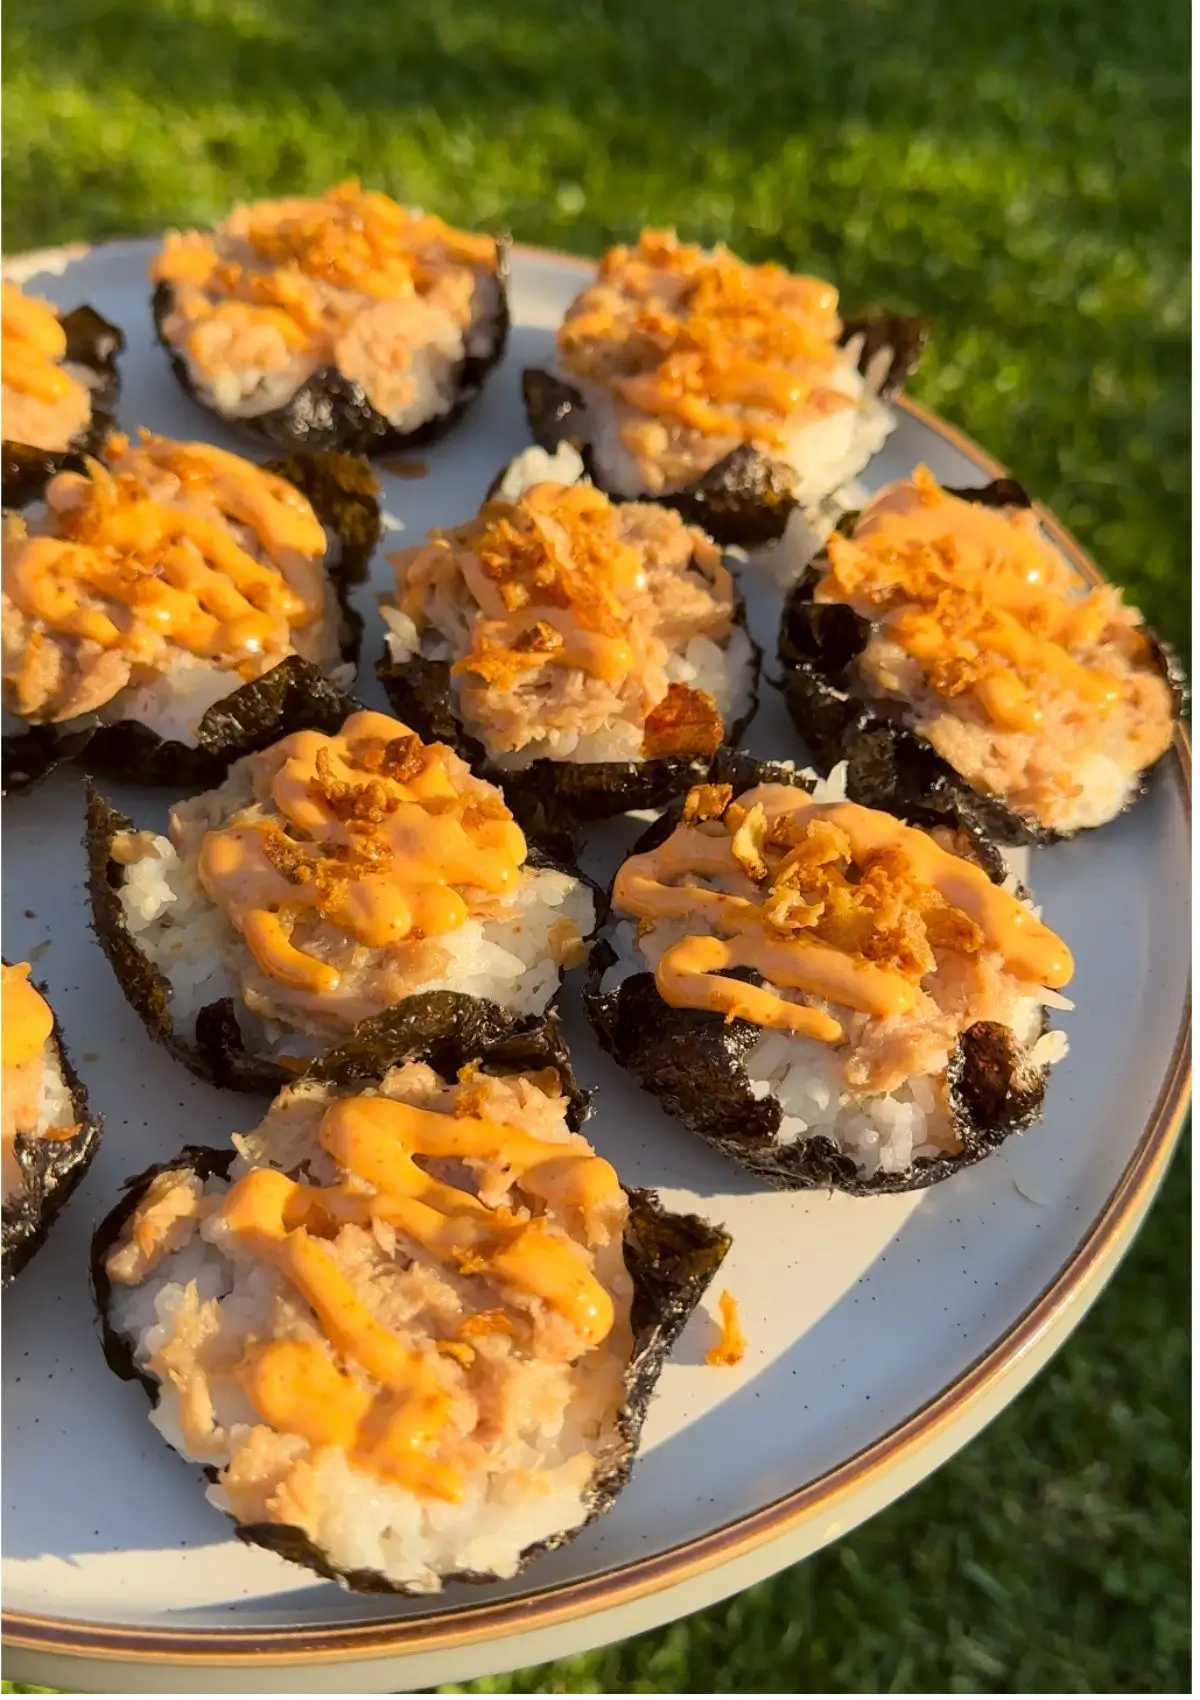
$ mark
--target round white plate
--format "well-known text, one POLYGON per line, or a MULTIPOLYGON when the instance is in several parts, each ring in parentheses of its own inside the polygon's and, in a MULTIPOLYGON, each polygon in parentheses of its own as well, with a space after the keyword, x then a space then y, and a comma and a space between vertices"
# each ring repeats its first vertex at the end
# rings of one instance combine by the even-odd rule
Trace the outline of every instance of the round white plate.
MULTIPOLYGON (((719 1280, 739 1301, 750 1348, 736 1370, 704 1365, 716 1328, 706 1312, 694 1316, 659 1386, 632 1486, 597 1527, 507 1586, 457 1587, 423 1603, 351 1595, 231 1536, 229 1523, 205 1502, 200 1474, 169 1451, 149 1425, 144 1394, 110 1375, 101 1354, 86 1279, 89 1233, 128 1176, 188 1143, 220 1142, 259 1119, 259 1102, 199 1085, 146 1038, 90 932, 83 882, 81 778, 69 771, 5 806, 4 954, 35 961, 106 1128, 99 1158, 47 1243, 3 1302, 3 1581, 6 1676, 82 1688, 413 1688, 574 1651, 696 1608, 821 1545, 891 1499, 944 1459, 1019 1389, 1094 1298, 1153 1195, 1181 1122, 1187 1095, 1188 905, 1187 750, 1181 742, 1136 810, 1106 830, 1032 856, 1032 885, 1077 958, 1069 1056, 1053 1076, 1044 1122, 990 1159, 932 1190, 877 1200, 760 1191, 670 1119, 599 1053, 569 982, 563 1004, 579 1075, 599 1092, 589 1134, 627 1182, 659 1186, 669 1204, 725 1222, 735 1244, 719 1280)), ((528 442, 518 394, 521 366, 547 357, 554 327, 585 273, 579 260, 517 250, 510 354, 474 413, 427 458, 423 479, 383 478, 389 548, 472 513, 496 469, 528 442)), ((151 334, 145 271, 151 243, 131 241, 17 267, 62 307, 88 301, 126 330, 121 423, 240 446, 183 396, 151 334)), ((925 462, 948 483, 981 483, 1000 470, 963 437, 906 403, 897 430, 864 481, 873 488, 925 462)), ((770 686, 747 742, 761 756, 805 755, 770 686)), ((382 644, 370 590, 358 598, 367 623, 360 694, 383 707, 370 668, 382 644)), ((163 795, 113 787, 117 803, 145 825, 166 820, 163 795)), ((770 656, 779 601, 751 581, 751 622, 770 656)), ((596 833, 587 865, 607 880, 627 827, 596 833)), ((381 549, 374 588, 388 582, 381 549)))

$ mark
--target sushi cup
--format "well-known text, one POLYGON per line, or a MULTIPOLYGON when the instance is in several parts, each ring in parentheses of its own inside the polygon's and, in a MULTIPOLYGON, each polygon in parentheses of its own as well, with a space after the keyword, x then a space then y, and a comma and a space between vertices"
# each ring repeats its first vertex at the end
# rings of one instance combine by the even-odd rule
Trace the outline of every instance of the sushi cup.
POLYGON ((493 1037, 462 1028, 431 1045, 388 1015, 324 1057, 276 1098, 260 1126, 224 1150, 193 1148, 134 1179, 93 1238, 92 1277, 110 1368, 146 1387, 163 1438, 210 1477, 209 1499, 234 1520, 238 1536, 357 1591, 430 1594, 452 1581, 487 1582, 511 1576, 603 1515, 629 1479, 647 1407, 666 1357, 729 1247, 727 1235, 699 1218, 666 1212, 652 1192, 624 1188, 578 1132, 589 1109, 555 1022, 532 1019, 493 1037), (259 1203, 274 1198, 293 1227, 278 1239, 259 1203), (452 1148, 474 1153, 471 1166, 437 1155, 452 1148), (363 1192, 363 1171, 385 1184, 363 1192))
MULTIPOLYGON (((847 795, 872 808, 899 805, 925 825, 970 818, 1001 845, 1050 844, 1106 823, 1137 800, 1171 741, 1173 720, 1183 709, 1183 674, 1174 656, 1107 587, 1091 596, 1105 599, 1103 640, 1054 651, 1041 661, 1029 694, 1041 727, 1032 733, 994 724, 970 689, 953 682, 954 696, 941 696, 913 662, 880 646, 889 637, 887 608, 873 615, 824 593, 831 574, 828 545, 790 592, 783 613, 778 647, 786 705, 808 748, 824 768, 847 762, 847 795), (1052 664, 1082 660, 1093 679, 1115 658, 1119 725, 1114 742, 1112 711, 1059 693, 1052 664), (1152 725, 1153 745, 1140 755, 1132 740, 1142 721, 1152 725)), ((913 484, 890 486, 861 511, 841 517, 833 538, 854 540, 860 522, 911 491, 925 513, 933 501, 947 506, 946 531, 953 542, 956 511, 995 513, 1011 528, 1015 546, 1037 550, 1027 572, 1057 573, 1075 581, 1056 605, 1065 610, 1083 605, 1085 587, 1055 555, 1032 521, 1030 497, 1008 477, 977 488, 940 490, 919 470, 913 484)), ((962 594, 962 566, 947 575, 949 594, 962 594)), ((1027 688, 1007 663, 1003 672, 1024 692, 1027 688)), ((1004 532, 986 538, 1002 550, 1004 532)))
MULTIPOLYGON (((56 718, 32 719, 6 707, 3 758, 4 795, 28 789, 62 760, 85 755, 89 771, 123 780, 180 788, 217 783, 232 762, 304 723, 329 724, 346 702, 334 680, 349 684, 357 665, 363 622, 349 601, 353 589, 365 579, 380 530, 377 481, 362 458, 330 451, 296 453, 256 468, 237 459, 236 466, 273 481, 291 505, 303 502, 325 553, 307 564, 321 605, 315 623, 283 640, 281 658, 245 681, 232 662, 208 661, 169 643, 127 683, 114 683, 111 696, 97 702, 93 691, 78 714, 67 704, 44 709, 56 718), (286 653, 287 646, 302 643, 310 654, 286 653)), ((88 646, 34 618, 5 645, 6 695, 9 677, 20 678, 28 643, 59 644, 63 671, 83 673, 80 660, 88 646)), ((147 452, 211 452, 203 445, 178 445, 147 438, 147 452)), ((6 624, 15 607, 5 590, 6 624)), ((6 576, 9 550, 23 545, 6 537, 6 576)))
MULTIPOLYGON (((450 744, 482 775, 501 785, 521 823, 541 839, 570 843, 584 824, 632 810, 661 807, 706 775, 717 747, 740 739, 757 709, 761 653, 749 635, 737 582, 707 536, 678 522, 645 524, 646 507, 603 500, 600 517, 611 524, 613 551, 631 537, 643 561, 654 563, 653 550, 670 551, 675 567, 659 595, 691 595, 722 615, 729 630, 716 640, 697 634, 680 636, 656 660, 665 692, 656 703, 619 701, 604 682, 556 665, 524 675, 526 696, 483 688, 471 702, 463 688, 465 652, 487 625, 471 593, 463 589, 458 612, 448 617, 438 593, 418 624, 398 606, 411 572, 420 571, 428 545, 397 556, 397 599, 381 602, 389 647, 376 672, 396 712, 425 735, 450 744), (514 728, 541 715, 547 732, 514 748, 514 728), (487 718, 493 701, 500 706, 500 726, 487 718), (553 689, 560 691, 562 707, 554 707, 553 689)), ((482 510, 498 528, 540 524, 521 503, 527 492, 541 488, 568 492, 591 487, 580 456, 563 444, 551 456, 536 448, 524 452, 494 478, 482 510)), ((535 593, 521 615, 532 626, 539 615, 558 620, 557 592, 547 592, 544 608, 535 593)), ((631 607, 621 603, 616 626, 635 647, 646 642, 631 607)), ((634 674, 618 690, 638 685, 634 674)))
POLYGON ((378 194, 343 185, 321 196, 240 207, 212 232, 172 233, 150 270, 156 281, 151 304, 154 326, 180 384, 200 407, 261 442, 284 449, 336 449, 371 456, 430 444, 446 433, 474 403, 504 352, 509 328, 507 239, 472 236, 415 214, 378 194), (281 265, 282 293, 272 283, 276 264, 281 265), (240 314, 231 330, 221 321, 240 314))
POLYGON ((169 836, 141 831, 89 786, 86 837, 93 925, 122 989, 152 1036, 203 1080, 248 1091, 274 1091, 362 1021, 391 1008, 426 1044, 463 1026, 488 1032, 544 1010, 556 995, 563 972, 586 955, 586 940, 599 922, 603 898, 582 875, 523 836, 494 787, 475 778, 450 748, 425 745, 396 720, 359 710, 344 701, 334 722, 295 733, 234 765, 220 787, 174 806, 169 836))
POLYGON ((778 577, 789 578, 816 548, 842 506, 840 492, 861 471, 895 425, 886 403, 916 368, 928 333, 926 321, 881 309, 842 321, 836 315, 836 291, 815 279, 790 276, 776 267, 750 267, 722 248, 706 251, 680 243, 669 233, 645 232, 634 247, 613 249, 601 261, 599 276, 573 303, 559 333, 556 365, 526 370, 522 381, 527 417, 535 442, 548 451, 566 442, 584 455, 589 474, 607 493, 670 505, 720 543, 754 550, 780 544, 761 558, 778 577), (695 377, 696 363, 713 354, 713 386, 695 377), (743 372, 734 389, 720 373, 743 372))
MULTIPOLYGON (((1064 1035, 1048 1030, 1047 1006, 1070 1007, 1058 989, 1070 975, 1070 953, 1030 913, 1031 901, 971 820, 926 834, 877 811, 845 809, 841 772, 826 779, 737 755, 715 770, 712 781, 649 828, 616 878, 612 895, 613 928, 593 949, 585 1007, 604 1048, 677 1119, 754 1177, 781 1189, 828 1188, 862 1196, 924 1188, 982 1159, 1040 1117, 1050 1065, 1066 1051, 1064 1035), (704 853, 701 901, 717 915, 712 921, 652 920, 636 894, 662 857, 676 873, 697 850, 704 853), (1035 938, 1049 986, 992 952, 991 934, 935 895, 945 885, 996 933, 1035 938), (768 912, 761 949, 737 949, 755 930, 760 902, 768 912), (814 858, 789 891, 787 856, 814 858), (908 982, 894 1012, 879 1007, 893 997, 902 965, 908 982), (788 852, 775 823, 800 825, 788 852), (764 820, 746 822, 746 800, 768 810, 764 820), (788 948, 798 942, 811 954, 799 963, 788 948), (862 906, 879 901, 868 931, 862 906), (681 950, 695 953, 684 971, 681 950)), ((687 874, 660 906, 668 916, 687 915, 687 874)))
MULTIPOLYGON (((64 426, 54 415, 62 402, 38 403, 24 430, 42 440, 37 442, 5 437, 1 448, 3 507, 19 509, 40 498, 51 477, 64 470, 79 470, 82 455, 98 452, 114 422, 120 387, 118 357, 126 347, 123 333, 89 306, 80 306, 64 314, 22 295, 13 285, 5 284, 5 343, 9 343, 11 325, 23 353, 29 341, 20 322, 12 324, 9 310, 14 307, 21 318, 42 308, 57 324, 57 333, 48 325, 50 338, 61 343, 61 353, 51 350, 43 334, 40 351, 63 374, 57 384, 67 390, 67 406, 75 396, 85 417, 77 424, 72 413, 64 426)), ((10 420, 9 383, 5 383, 5 422, 10 420)), ((5 370, 10 371, 6 346, 5 370)), ((36 338, 39 326, 31 326, 36 338)))
POLYGON ((3 965, 5 1052, 3 1092, 5 1102, 4 1169, 0 1282, 6 1288, 45 1241, 54 1221, 87 1170, 100 1142, 101 1119, 89 1109, 87 1093, 64 1047, 59 1025, 38 989, 28 980, 28 964, 12 965, 3 965))

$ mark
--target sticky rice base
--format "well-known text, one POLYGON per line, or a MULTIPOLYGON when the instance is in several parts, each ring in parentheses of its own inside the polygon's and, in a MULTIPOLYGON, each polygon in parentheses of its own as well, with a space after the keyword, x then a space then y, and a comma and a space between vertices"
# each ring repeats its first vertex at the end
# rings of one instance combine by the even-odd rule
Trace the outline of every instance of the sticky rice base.
MULTIPOLYGON (((843 1070, 845 1049, 786 1032, 765 1029, 742 1063, 752 1096, 777 1101, 783 1114, 773 1142, 783 1148, 822 1136, 855 1162, 861 1178, 906 1172, 915 1161, 956 1152, 960 1148, 945 1101, 945 1063, 935 1072, 910 1078, 898 1091, 863 1095, 846 1087, 843 1070)), ((601 991, 611 991, 632 974, 652 971, 663 951, 691 930, 685 922, 659 922, 637 942, 633 921, 621 920, 611 938, 618 957, 605 974, 601 991)), ((1030 1064, 1038 1068, 1051 1066, 1067 1052, 1066 1036, 1059 1030, 1042 1034, 1045 1007, 1071 1007, 1068 1001, 1052 991, 1037 988, 1037 995, 1016 995, 1005 1013, 1016 1038, 1030 1047, 1030 1064)), ((859 1043, 871 1020, 864 1015, 763 981, 778 996, 828 1011, 841 1021, 853 1044, 859 1043)), ((836 802, 844 799, 845 764, 840 764, 813 792, 816 802, 836 802)), ((874 1029, 885 1032, 888 1023, 873 1022, 874 1029)), ((1018 882, 1010 875, 1009 890, 1018 882)))
MULTIPOLYGON (((255 963, 239 931, 200 886, 194 856, 181 858, 168 836, 156 835, 149 854, 126 866, 119 893, 124 922, 138 947, 167 980, 171 990, 171 1012, 176 1031, 190 1038, 200 1009, 222 998, 233 998, 247 1050, 268 1058, 280 1055, 311 1056, 346 1030, 333 1023, 308 1032, 250 1012, 239 989, 255 963)), ((436 938, 450 959, 443 975, 411 986, 411 992, 453 991, 491 1000, 514 1014, 541 1014, 558 989, 560 970, 551 948, 551 931, 566 920, 585 938, 595 925, 594 898, 584 883, 564 873, 526 866, 512 902, 495 918, 470 917, 461 928, 436 938)), ((230 799, 219 820, 250 799, 237 763, 225 785, 212 795, 230 799)))
MULTIPOLYGON (((159 1400, 149 1419, 172 1447, 188 1460, 222 1470, 257 1423, 264 1459, 271 1468, 303 1460, 312 1466, 311 1492, 304 1493, 312 1541, 339 1571, 368 1569, 413 1592, 438 1592, 444 1577, 463 1570, 503 1578, 515 1574, 525 1549, 579 1527, 591 1511, 590 1489, 599 1457, 613 1449, 632 1342, 628 1318, 632 1288, 619 1235, 592 1251, 594 1273, 613 1298, 618 1322, 602 1346, 567 1364, 509 1350, 508 1340, 493 1335, 487 1344, 510 1395, 524 1399, 524 1418, 515 1434, 489 1447, 486 1470, 469 1477, 461 1504, 425 1498, 361 1468, 335 1448, 312 1449, 299 1435, 281 1435, 263 1425, 243 1392, 226 1381, 210 1381, 216 1423, 226 1431, 225 1444, 189 1441, 178 1383, 159 1382, 159 1400)), ((204 1358, 238 1358, 245 1342, 294 1332, 311 1338, 315 1318, 297 1292, 270 1268, 243 1256, 231 1240, 219 1245, 186 1222, 187 1242, 161 1260, 138 1286, 113 1285, 109 1322, 132 1343, 139 1369, 172 1340, 185 1343, 195 1333, 197 1308, 217 1301, 217 1330, 200 1349, 204 1358)), ((432 1335, 446 1337, 457 1300, 472 1312, 505 1302, 500 1290, 429 1261, 418 1246, 400 1241, 392 1257, 381 1244, 371 1277, 358 1285, 361 1296, 375 1312, 409 1310, 402 1331, 418 1349, 432 1335)), ((230 1179, 259 1163, 294 1171, 302 1161, 318 1185, 335 1180, 335 1166, 316 1141, 316 1128, 333 1089, 304 1083, 284 1093, 255 1134, 233 1137, 239 1152, 230 1179)), ((206 1491, 212 1504, 244 1521, 289 1521, 286 1500, 274 1516, 247 1490, 228 1491, 218 1482, 206 1491)), ((560 1109, 556 1122, 539 1115, 537 1137, 570 1140, 560 1109)), ((383 1095, 412 1100, 396 1069, 381 1083, 383 1095)), ((229 1183, 213 1178, 201 1188, 205 1197, 223 1195, 229 1183)), ((543 1315, 541 1300, 525 1299, 522 1304, 543 1315)), ((468 1184, 460 1170, 453 1184, 468 1184)))
MULTIPOLYGON (((726 729, 748 713, 755 681, 752 642, 743 626, 735 626, 722 644, 698 635, 669 655, 664 668, 668 684, 681 683, 711 696, 726 729)), ((539 759, 584 764, 610 761, 643 762, 644 725, 627 719, 617 720, 597 731, 581 735, 564 728, 515 750, 495 748, 483 723, 462 716, 460 680, 452 675, 450 685, 455 709, 470 735, 482 744, 490 760, 499 770, 520 771, 539 759)), ((534 446, 509 463, 496 495, 513 502, 527 489, 543 481, 572 485, 584 477, 583 460, 569 444, 561 444, 553 454, 534 446)), ((414 620, 386 601, 380 610, 387 629, 385 635, 389 660, 402 665, 419 653, 426 660, 450 662, 456 659, 449 641, 436 631, 419 632, 414 620)))

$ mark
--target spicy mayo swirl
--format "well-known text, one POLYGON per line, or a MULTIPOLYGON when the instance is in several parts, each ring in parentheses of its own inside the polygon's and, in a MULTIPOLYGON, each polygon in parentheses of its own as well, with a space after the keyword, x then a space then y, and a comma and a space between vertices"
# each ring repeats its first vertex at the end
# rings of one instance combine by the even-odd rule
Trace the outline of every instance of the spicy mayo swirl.
POLYGON ((291 942, 298 920, 321 920, 370 949, 453 933, 475 912, 516 892, 527 849, 524 837, 494 787, 452 774, 443 745, 424 745, 405 725, 385 715, 362 711, 349 717, 336 736, 309 731, 293 734, 267 752, 263 805, 258 804, 204 835, 197 870, 205 890, 239 930, 263 973, 287 985, 312 993, 334 992, 342 981, 339 969, 291 942))
POLYGON ((936 968, 938 949, 996 953, 1007 971, 1030 986, 1060 988, 1070 980, 1074 968, 1068 947, 1013 895, 993 883, 982 869, 942 848, 927 834, 884 813, 847 802, 816 804, 794 786, 762 785, 743 794, 723 818, 681 823, 659 847, 627 859, 616 875, 613 906, 648 926, 663 921, 695 923, 696 929, 665 948, 654 971, 659 994, 672 1007, 704 1009, 838 1045, 846 1038, 844 1024, 832 1010, 785 998, 774 988, 786 987, 826 1004, 886 1021, 906 1015, 918 1001, 922 978, 936 968), (727 973, 735 967, 756 969, 768 985, 747 985, 727 973))
POLYGON ((927 683, 942 697, 970 696, 989 724, 1002 731, 1033 733, 1042 728, 1047 690, 1068 693, 1088 715, 1108 716, 1120 701, 1124 690, 1118 672, 1092 654, 1107 636, 1114 614, 1113 592, 1103 588, 1084 594, 1078 578, 1042 535, 1031 509, 990 507, 947 494, 921 466, 910 481, 893 485, 863 509, 849 537, 832 537, 827 548, 828 565, 815 590, 815 601, 847 603, 880 624, 882 634, 922 666, 927 683))
MULTIPOLYGON (((252 1346, 239 1371, 246 1391, 262 1419, 280 1432, 298 1434, 315 1447, 336 1446, 360 1467, 422 1495, 459 1503, 466 1491, 463 1469, 442 1449, 454 1425, 454 1386, 447 1364, 382 1324, 340 1265, 330 1242, 346 1224, 386 1223, 436 1263, 486 1282, 529 1323, 541 1306, 557 1313, 570 1327, 574 1356, 601 1345, 615 1325, 614 1300, 592 1271, 586 1250, 549 1217, 487 1205, 475 1194, 436 1178, 417 1159, 453 1159, 507 1176, 509 1186, 561 1218, 577 1215, 586 1241, 617 1228, 624 1199, 614 1170, 582 1144, 538 1139, 520 1128, 466 1112, 460 1090, 454 1113, 433 1112, 380 1095, 338 1098, 324 1111, 317 1137, 344 1177, 332 1186, 311 1186, 270 1168, 253 1168, 234 1183, 219 1207, 216 1233, 231 1236, 241 1252, 270 1263, 294 1286, 315 1312, 326 1343, 283 1338, 252 1346)), ((444 1342, 445 1358, 469 1366, 475 1353, 465 1336, 519 1325, 490 1307, 467 1318, 456 1341, 444 1342)))
POLYGON ((49 303, 26 294, 6 280, 0 286, 2 297, 2 345, 0 351, 5 439, 55 451, 65 450, 91 420, 90 391, 63 365, 67 352, 67 338, 56 311, 49 303))
POLYGON ((88 459, 86 473, 61 473, 47 488, 47 520, 30 530, 21 519, 10 522, 5 535, 4 592, 19 611, 49 635, 78 640, 151 667, 163 664, 167 645, 253 678, 274 658, 294 649, 294 636, 325 612, 324 531, 307 500, 289 482, 209 444, 185 444, 147 435, 137 445, 114 435, 102 459, 88 459))
POLYGON ((702 436, 783 445, 788 422, 804 407, 827 413, 853 402, 829 380, 840 360, 836 289, 820 279, 790 274, 778 265, 751 266, 720 246, 710 251, 678 241, 671 232, 645 231, 636 246, 611 249, 601 264, 598 280, 574 301, 558 334, 558 352, 565 370, 609 385, 617 398, 639 413, 666 420, 702 436))

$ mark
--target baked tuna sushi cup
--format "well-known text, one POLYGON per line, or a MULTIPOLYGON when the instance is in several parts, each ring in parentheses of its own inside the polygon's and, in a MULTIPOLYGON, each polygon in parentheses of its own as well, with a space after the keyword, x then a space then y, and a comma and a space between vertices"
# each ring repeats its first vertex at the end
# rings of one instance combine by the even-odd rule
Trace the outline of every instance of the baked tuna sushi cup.
POLYGON ((2 1068, 3 1135, 3 1189, 0 1281, 6 1288, 42 1244, 58 1214, 87 1169, 99 1144, 100 1119, 89 1111, 86 1092, 63 1047, 60 1030, 47 1001, 30 980, 30 964, 2 964, 3 1063, 2 1068))
POLYGON ((5 517, 3 548, 3 664, 6 793, 34 782, 62 755, 86 752, 90 769, 137 781, 181 786, 215 783, 233 760, 304 721, 334 713, 340 699, 331 681, 347 684, 355 672, 362 624, 347 598, 365 576, 380 529, 376 480, 365 460, 336 452, 298 453, 262 467, 212 446, 144 435, 136 443, 114 433, 99 456, 53 478, 39 507, 5 517))
POLYGON ((591 477, 612 495, 666 502, 722 543, 751 549, 778 543, 761 558, 785 581, 810 557, 852 496, 844 490, 881 446, 896 422, 886 402, 916 367, 928 331, 924 321, 881 311, 856 320, 839 319, 837 290, 821 280, 742 262, 722 246, 709 250, 679 242, 672 233, 646 231, 635 246, 613 248, 601 261, 597 280, 575 298, 558 333, 554 367, 527 370, 524 379, 526 409, 534 439, 547 450, 566 440, 585 453, 591 477))
POLYGON ((68 466, 77 466, 81 454, 97 452, 112 425, 120 387, 117 357, 126 346, 122 332, 87 305, 62 314, 52 305, 5 281, 2 289, 2 385, 0 391, 5 436, 2 447, 2 491, 4 508, 19 508, 38 498, 51 478, 68 466))
POLYGON ((1051 544, 1020 486, 1007 478, 977 489, 943 490, 923 467, 908 480, 891 485, 843 523, 785 604, 779 648, 788 707, 809 748, 824 767, 847 759, 849 796, 871 806, 898 799, 934 818, 939 811, 971 813, 1001 843, 1047 842, 1111 821, 1140 794, 1149 772, 1170 746, 1181 701, 1180 675, 1173 658, 1111 586, 1088 587, 1051 544))
POLYGON ((479 779, 448 746, 426 743, 390 716, 356 710, 333 732, 302 730, 235 764, 220 787, 174 805, 167 835, 138 830, 93 791, 88 802, 89 881, 95 929, 127 996, 152 1034, 200 1077, 249 1090, 274 1090, 321 1050, 392 1007, 408 1008, 427 1041, 455 1025, 474 1002, 499 1011, 507 1021, 545 1011, 565 969, 582 961, 598 918, 593 888, 530 846, 495 787, 479 779))
POLYGON ((434 441, 473 403, 504 350, 508 329, 506 243, 451 228, 435 217, 401 206, 385 195, 346 183, 315 197, 294 197, 239 206, 212 231, 171 232, 151 266, 154 323, 180 383, 199 405, 264 442, 286 448, 341 449, 371 456, 434 441))
POLYGON ((982 1158, 1040 1114, 1049 1066, 1067 1049, 1063 1033, 1046 1031, 1046 1007, 1071 1007, 1060 993, 1073 971, 1069 949, 1042 922, 995 852, 966 832, 912 827, 890 814, 845 802, 837 773, 824 782, 741 758, 731 780, 698 787, 649 831, 616 876, 612 896, 615 931, 595 948, 586 1006, 604 1047, 683 1124, 761 1179, 782 1188, 829 1188, 866 1194, 923 1188, 982 1158))
POLYGON ((389 557, 396 571, 396 596, 381 603, 389 650, 378 674, 396 710, 428 736, 442 737, 503 786, 515 809, 532 830, 569 832, 581 822, 663 805, 705 774, 720 743, 738 739, 755 710, 759 654, 749 637, 735 581, 717 546, 705 533, 656 503, 615 503, 586 478, 580 456, 563 444, 552 457, 536 447, 517 458, 497 481, 476 518, 389 557))
POLYGON ((110 1366, 125 1379, 140 1378, 155 1405, 150 1420, 173 1448, 210 1474, 209 1500, 235 1520, 238 1536, 360 1591, 432 1594, 451 1582, 507 1579, 605 1513, 629 1478, 645 1413, 666 1356, 726 1253, 728 1236, 699 1218, 665 1212, 652 1192, 627 1190, 579 1131, 587 1106, 554 1023, 535 1023, 481 1048, 452 1042, 429 1053, 377 1034, 373 1054, 333 1052, 277 1096, 260 1125, 225 1151, 192 1149, 137 1178, 94 1237, 93 1278, 110 1366))

